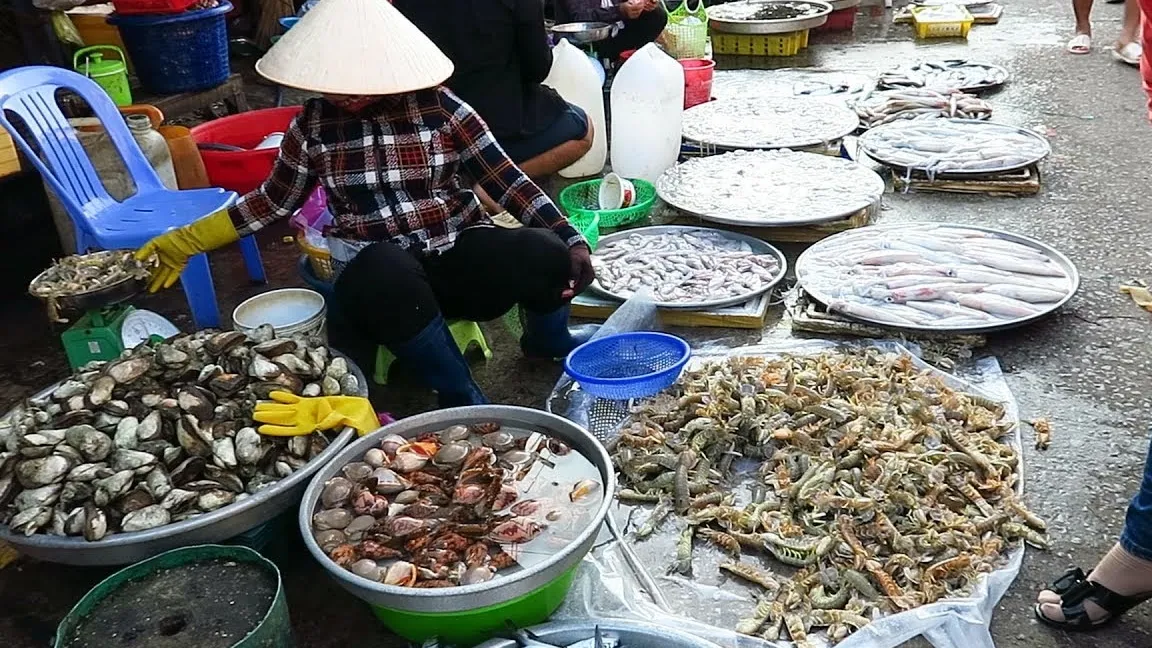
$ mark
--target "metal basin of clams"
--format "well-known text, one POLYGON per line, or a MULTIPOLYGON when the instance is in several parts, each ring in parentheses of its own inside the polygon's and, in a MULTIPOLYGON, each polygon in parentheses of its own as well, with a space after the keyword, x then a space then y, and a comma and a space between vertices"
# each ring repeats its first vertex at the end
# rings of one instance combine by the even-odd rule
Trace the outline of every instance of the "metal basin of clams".
POLYGON ((299 525, 308 550, 343 588, 362 600, 401 615, 409 613, 443 621, 469 611, 504 604, 537 591, 570 572, 590 549, 613 500, 616 479, 608 456, 602 445, 585 430, 561 417, 541 411, 512 406, 484 405, 434 411, 401 420, 350 444, 314 476, 305 493, 299 516, 299 525), (319 510, 321 494, 328 480, 339 475, 347 464, 360 460, 368 450, 378 447, 384 436, 395 434, 411 440, 423 433, 443 430, 454 425, 467 425, 493 422, 510 428, 545 433, 569 445, 572 451, 580 453, 598 470, 603 490, 603 498, 585 527, 566 545, 535 565, 479 583, 459 586, 423 589, 386 584, 361 577, 336 564, 317 543, 312 527, 313 515, 319 510))
MULTIPOLYGON (((15 532, 6 524, 0 526, 0 539, 12 545, 22 553, 44 561, 77 565, 118 565, 136 562, 168 550, 189 545, 217 543, 232 538, 268 521, 297 503, 309 477, 347 444, 354 435, 353 430, 346 428, 327 442, 327 446, 289 474, 234 502, 181 520, 142 530, 110 533, 97 540, 88 541, 85 537, 36 533, 31 535, 15 532)), ((353 363, 344 358, 350 375, 356 376, 358 395, 367 395, 365 377, 353 363)), ((68 380, 57 383, 33 396, 32 400, 45 399, 68 380)), ((19 407, 4 416, 0 421, 11 420, 19 407)), ((0 481, 12 474, 6 470, 0 472, 0 481)), ((143 485, 144 477, 137 477, 132 480, 143 485)))

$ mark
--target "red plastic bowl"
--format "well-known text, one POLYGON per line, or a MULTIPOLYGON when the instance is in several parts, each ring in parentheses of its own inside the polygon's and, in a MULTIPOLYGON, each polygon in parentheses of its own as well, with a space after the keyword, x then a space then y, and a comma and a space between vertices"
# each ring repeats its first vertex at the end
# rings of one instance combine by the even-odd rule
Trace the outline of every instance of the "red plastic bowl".
MULTIPOLYGON (((271 133, 285 131, 291 121, 301 110, 301 106, 283 107, 251 111, 207 122, 191 129, 191 136, 197 144, 206 143, 222 144, 252 149, 271 133)), ((208 177, 212 185, 236 192, 242 195, 258 187, 268 176, 280 148, 271 149, 236 151, 237 152, 205 150, 200 151, 208 177)))

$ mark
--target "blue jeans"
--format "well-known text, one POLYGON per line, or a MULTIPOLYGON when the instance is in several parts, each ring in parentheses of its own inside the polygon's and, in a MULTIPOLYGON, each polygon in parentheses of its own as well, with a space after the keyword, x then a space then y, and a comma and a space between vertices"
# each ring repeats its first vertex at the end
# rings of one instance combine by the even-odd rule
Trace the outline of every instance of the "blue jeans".
POLYGON ((1146 461, 1142 481, 1138 491, 1129 504, 1126 514, 1124 527, 1120 540, 1121 547, 1129 553, 1144 560, 1152 561, 1152 448, 1150 448, 1146 461))

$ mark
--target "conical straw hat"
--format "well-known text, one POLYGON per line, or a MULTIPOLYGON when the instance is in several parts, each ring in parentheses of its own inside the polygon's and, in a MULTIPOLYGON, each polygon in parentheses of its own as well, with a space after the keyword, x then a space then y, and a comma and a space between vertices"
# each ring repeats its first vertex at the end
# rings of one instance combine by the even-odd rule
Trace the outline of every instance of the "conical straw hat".
POLYGON ((321 0, 278 40, 256 64, 257 73, 280 85, 324 94, 371 95, 397 94, 437 86, 453 73, 453 64, 425 35, 386 0, 321 0))

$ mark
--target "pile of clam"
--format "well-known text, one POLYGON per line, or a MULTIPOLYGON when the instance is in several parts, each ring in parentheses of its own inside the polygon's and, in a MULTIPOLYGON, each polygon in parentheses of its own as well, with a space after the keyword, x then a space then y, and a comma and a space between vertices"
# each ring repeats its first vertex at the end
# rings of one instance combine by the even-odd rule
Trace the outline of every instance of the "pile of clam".
POLYGON ((470 426, 456 425, 409 439, 394 434, 386 436, 359 460, 343 467, 340 474, 326 481, 311 523, 315 541, 335 563, 363 578, 390 585, 425 588, 451 587, 485 582, 514 565, 524 567, 563 548, 586 525, 604 492, 601 483, 589 477, 600 475, 588 460, 558 439, 536 432, 510 432, 494 422, 470 426), (543 543, 539 551, 527 551, 523 545, 535 541, 543 543))
POLYGON ((48 393, 24 401, 0 421, 0 520, 15 533, 81 536, 93 542, 113 533, 147 530, 217 509, 250 496, 297 471, 329 445, 323 434, 281 438, 260 436, 251 417, 256 401, 279 389, 302 395, 360 394, 362 386, 343 358, 333 357, 318 338, 276 338, 268 325, 252 333, 207 331, 178 336, 154 346, 142 345, 113 361, 91 363, 48 393))

